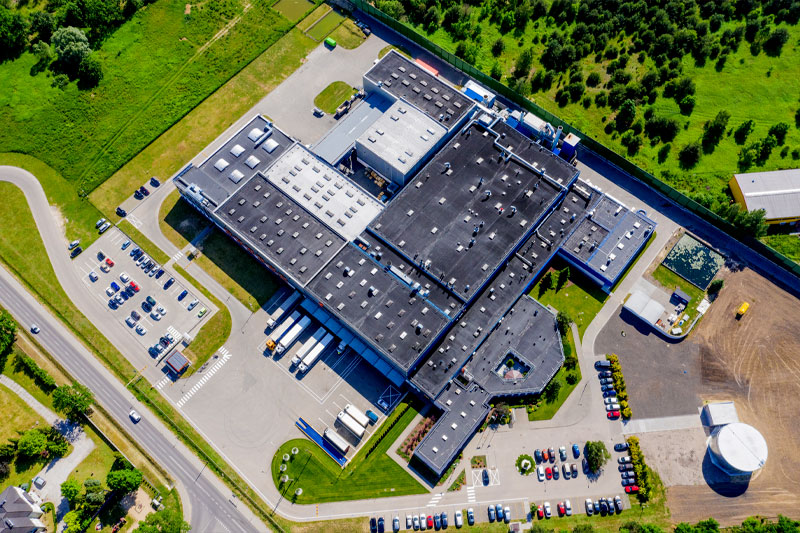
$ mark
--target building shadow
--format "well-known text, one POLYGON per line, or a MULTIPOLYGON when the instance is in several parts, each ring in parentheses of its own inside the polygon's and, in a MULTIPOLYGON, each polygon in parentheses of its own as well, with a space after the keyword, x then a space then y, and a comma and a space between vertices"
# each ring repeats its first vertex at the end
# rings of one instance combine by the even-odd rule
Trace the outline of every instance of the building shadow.
POLYGON ((750 478, 749 476, 738 477, 734 478, 719 468, 712 462, 711 453, 707 447, 706 449, 702 464, 702 473, 705 481, 712 490, 721 496, 729 498, 734 498, 740 496, 746 492, 749 486, 750 478))

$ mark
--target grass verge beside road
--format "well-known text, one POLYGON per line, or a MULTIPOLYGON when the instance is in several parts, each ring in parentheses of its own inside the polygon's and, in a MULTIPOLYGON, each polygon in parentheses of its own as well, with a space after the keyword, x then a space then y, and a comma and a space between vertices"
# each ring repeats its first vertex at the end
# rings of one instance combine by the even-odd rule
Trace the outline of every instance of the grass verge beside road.
POLYGON ((118 224, 119 229, 129 236, 134 243, 138 246, 148 255, 153 259, 162 265, 166 264, 170 259, 168 255, 145 236, 129 222, 123 218, 118 224))
MULTIPOLYGON (((133 189, 154 175, 163 181, 167 179, 183 167, 236 120, 276 87, 302 64, 303 58, 318 44, 294 28, 272 45, 231 79, 145 148, 90 194, 91 201, 108 216, 113 216, 114 208, 130 195, 133 189)), ((330 9, 323 5, 316 9, 330 9)))
POLYGON ((350 86, 346 83, 342 81, 335 81, 330 84, 317 95, 314 100, 314 104, 323 111, 329 114, 334 114, 339 106, 355 92, 355 89, 350 86))
POLYGON ((217 307, 218 311, 211 316, 201 328, 190 345, 183 353, 193 361, 193 365, 187 370, 183 377, 187 377, 196 371, 223 345, 230 335, 232 326, 232 320, 228 308, 207 290, 184 269, 177 264, 172 266, 185 280, 191 284, 217 307))
POLYGON ((316 503, 407 495, 425 493, 425 488, 392 459, 387 454, 388 450, 419 412, 413 404, 404 410, 404 402, 401 402, 367 442, 361 444, 356 455, 343 470, 318 446, 308 439, 293 439, 283 444, 272 459, 272 475, 275 485, 284 496, 299 503, 316 503), (292 457, 291 451, 296 446, 300 452, 290 460, 285 473, 291 480, 285 484, 280 484, 282 457, 285 453, 292 457), (297 488, 303 488, 303 493, 295 499, 294 494, 297 488), (383 428, 394 423, 391 429, 383 435, 383 428))

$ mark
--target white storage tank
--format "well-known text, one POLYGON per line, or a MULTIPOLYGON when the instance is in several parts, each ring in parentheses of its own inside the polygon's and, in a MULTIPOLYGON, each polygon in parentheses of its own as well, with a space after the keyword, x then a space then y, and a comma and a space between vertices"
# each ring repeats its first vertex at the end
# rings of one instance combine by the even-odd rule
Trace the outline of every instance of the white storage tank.
POLYGON ((721 426, 714 429, 709 444, 712 462, 721 469, 732 476, 750 475, 760 469, 765 465, 768 455, 767 443, 758 430, 751 426, 743 423, 738 422, 721 426))

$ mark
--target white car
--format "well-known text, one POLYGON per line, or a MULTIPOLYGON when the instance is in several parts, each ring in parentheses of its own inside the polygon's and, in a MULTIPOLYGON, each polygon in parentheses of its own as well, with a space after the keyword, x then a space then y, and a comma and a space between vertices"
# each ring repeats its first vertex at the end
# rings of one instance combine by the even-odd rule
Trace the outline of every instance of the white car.
POLYGON ((187 310, 191 311, 199 302, 199 300, 195 299, 187 306, 187 310))
POLYGON ((132 409, 129 413, 129 416, 134 423, 138 423, 141 419, 141 417, 137 411, 132 409))
POLYGON ((130 279, 129 275, 125 272, 122 272, 119 277, 120 279, 123 283, 127 283, 130 279))
POLYGON ((551 517, 551 507, 549 502, 544 502, 544 511, 546 519, 551 517))
POLYGON ((158 321, 162 318, 162 315, 156 311, 153 311, 150 316, 151 316, 152 319, 158 321))
POLYGON ((632 460, 630 456, 624 456, 618 458, 618 463, 623 464, 632 462, 632 460))
POLYGON ((142 325, 141 324, 136 327, 136 332, 140 335, 144 336, 147 332, 146 328, 142 325))
POLYGON ((166 310, 162 305, 158 305, 156 308, 156 310, 159 314, 163 316, 166 315, 167 311, 166 310))
POLYGON ((462 511, 458 509, 455 513, 454 517, 454 521, 456 528, 461 528, 463 525, 463 518, 462 511))
POLYGON ((418 515, 414 515, 413 518, 413 528, 415 531, 420 529, 420 520, 418 515))
POLYGON ((604 403, 607 404, 612 404, 617 402, 617 398, 615 397, 609 397, 604 399, 604 403))
POLYGON ((68 246, 68 249, 71 250, 77 247, 80 243, 80 239, 72 241, 71 241, 68 246))
POLYGON ((586 512, 587 515, 590 516, 593 514, 594 507, 591 498, 587 498, 585 502, 586 512))
POLYGON ((564 501, 565 505, 565 512, 566 516, 571 516, 572 514, 572 510, 571 503, 569 499, 568 499, 564 501))
POLYGON ((125 321, 129 327, 133 328, 136 324, 136 321, 132 318, 134 317, 128 316, 125 321))
POLYGON ((407 530, 411 530, 413 526, 412 525, 412 516, 410 515, 406 515, 406 528, 407 530))
POLYGON ((41 331, 38 325, 34 324, 32 324, 30 329, 32 333, 37 334, 41 331))
POLYGON ((610 404, 606 405, 606 410, 610 412, 611 411, 616 411, 620 410, 620 405, 617 403, 612 403, 614 404, 610 404))
POLYGON ((110 267, 107 264, 103 263, 100 266, 101 271, 105 272, 103 273, 107 273, 110 271, 110 267))
POLYGON ((109 286, 106 290, 105 293, 106 291, 107 296, 113 296, 113 295, 115 292, 113 288, 109 286))
POLYGON ((88 274, 89 279, 93 282, 97 281, 98 277, 98 276, 94 271, 90 271, 89 276, 88 274))
POLYGON ((537 476, 539 481, 541 482, 545 480, 545 472, 544 468, 541 464, 537 469, 537 476))

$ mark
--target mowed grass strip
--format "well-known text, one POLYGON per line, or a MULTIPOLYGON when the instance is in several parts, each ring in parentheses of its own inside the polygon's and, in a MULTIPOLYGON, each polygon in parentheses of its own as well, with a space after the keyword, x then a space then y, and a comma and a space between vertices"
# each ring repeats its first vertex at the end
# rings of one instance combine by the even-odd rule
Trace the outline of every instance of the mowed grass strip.
POLYGON ((211 301, 219 309, 206 322, 201 328, 190 345, 184 352, 193 362, 193 366, 188 369, 184 377, 190 375, 206 362, 224 343, 230 335, 232 327, 232 321, 229 309, 206 289, 184 269, 177 264, 172 267, 198 291, 211 301))
MULTIPOLYGON (((91 201, 108 216, 114 218, 114 208, 130 195, 130 191, 152 175, 164 181, 184 166, 234 122, 277 86, 301 65, 304 57, 319 44, 294 28, 285 35, 178 122, 166 131, 115 173, 90 195, 91 201)), ((323 5, 316 9, 330 9, 323 5)))
MULTIPOLYGON (((541 403, 534 411, 528 414, 529 421, 546 420, 552 419, 572 392, 580 382, 582 375, 579 363, 573 370, 568 370, 563 364, 551 381, 559 383, 559 391, 557 399, 552 402, 548 402, 542 398, 541 403), (577 379, 574 384, 569 384, 566 379, 568 374, 575 374, 577 379)), ((562 336, 562 341, 566 353, 569 350, 579 358, 571 330, 567 336, 562 336)))
POLYGON ((333 10, 332 10, 310 28, 307 33, 310 37, 320 42, 344 20, 344 16, 333 10))
POLYGON ((260 263, 231 240, 231 238, 215 227, 212 231, 197 247, 203 253, 193 261, 220 284, 235 298, 253 312, 257 310, 266 303, 275 293, 278 287, 278 283, 274 276, 260 263))
POLYGON ((302 487, 303 493, 296 499, 296 503, 316 503, 418 494, 426 492, 425 488, 386 454, 391 446, 418 413, 416 407, 412 406, 405 411, 368 457, 366 452, 372 448, 374 439, 380 436, 386 424, 390 424, 405 404, 401 402, 395 410, 375 432, 370 440, 361 444, 357 454, 343 470, 316 444, 306 439, 293 439, 283 444, 272 459, 272 475, 276 485, 286 498, 294 498, 294 490, 302 487), (292 481, 284 485, 280 484, 282 456, 287 453, 292 457, 291 450, 296 446, 300 452, 290 461, 286 473, 292 481))
POLYGON ((665 289, 670 293, 677 288, 681 288, 691 298, 686 306, 687 313, 691 305, 697 306, 705 293, 700 289, 690 283, 671 270, 660 264, 652 273, 652 277, 665 289))
POLYGON ((303 32, 307 31, 310 27, 328 13, 332 8, 328 5, 324 3, 320 5, 301 21, 297 25, 297 29, 303 32))
POLYGON ((212 224, 204 217, 182 197, 178 190, 173 190, 163 202, 159 211, 159 227, 164 236, 178 248, 182 249, 189 244, 203 231, 212 224))
POLYGON ((300 20, 304 14, 314 7, 314 3, 307 0, 279 0, 271 6, 272 8, 282 14, 284 17, 293 22, 300 20))
POLYGON ((335 40, 338 46, 341 46, 346 49, 354 49, 361 45, 366 39, 366 37, 362 31, 356 26, 354 21, 348 18, 328 35, 335 40))
POLYGON ((170 257, 162 250, 145 236, 127 220, 123 219, 118 224, 118 228, 130 237, 132 241, 144 251, 148 255, 163 266, 165 264, 169 261, 170 257))
POLYGON ((335 81, 330 84, 317 95, 314 100, 314 104, 326 113, 332 114, 336 112, 337 108, 355 92, 355 89, 343 81, 335 81))

